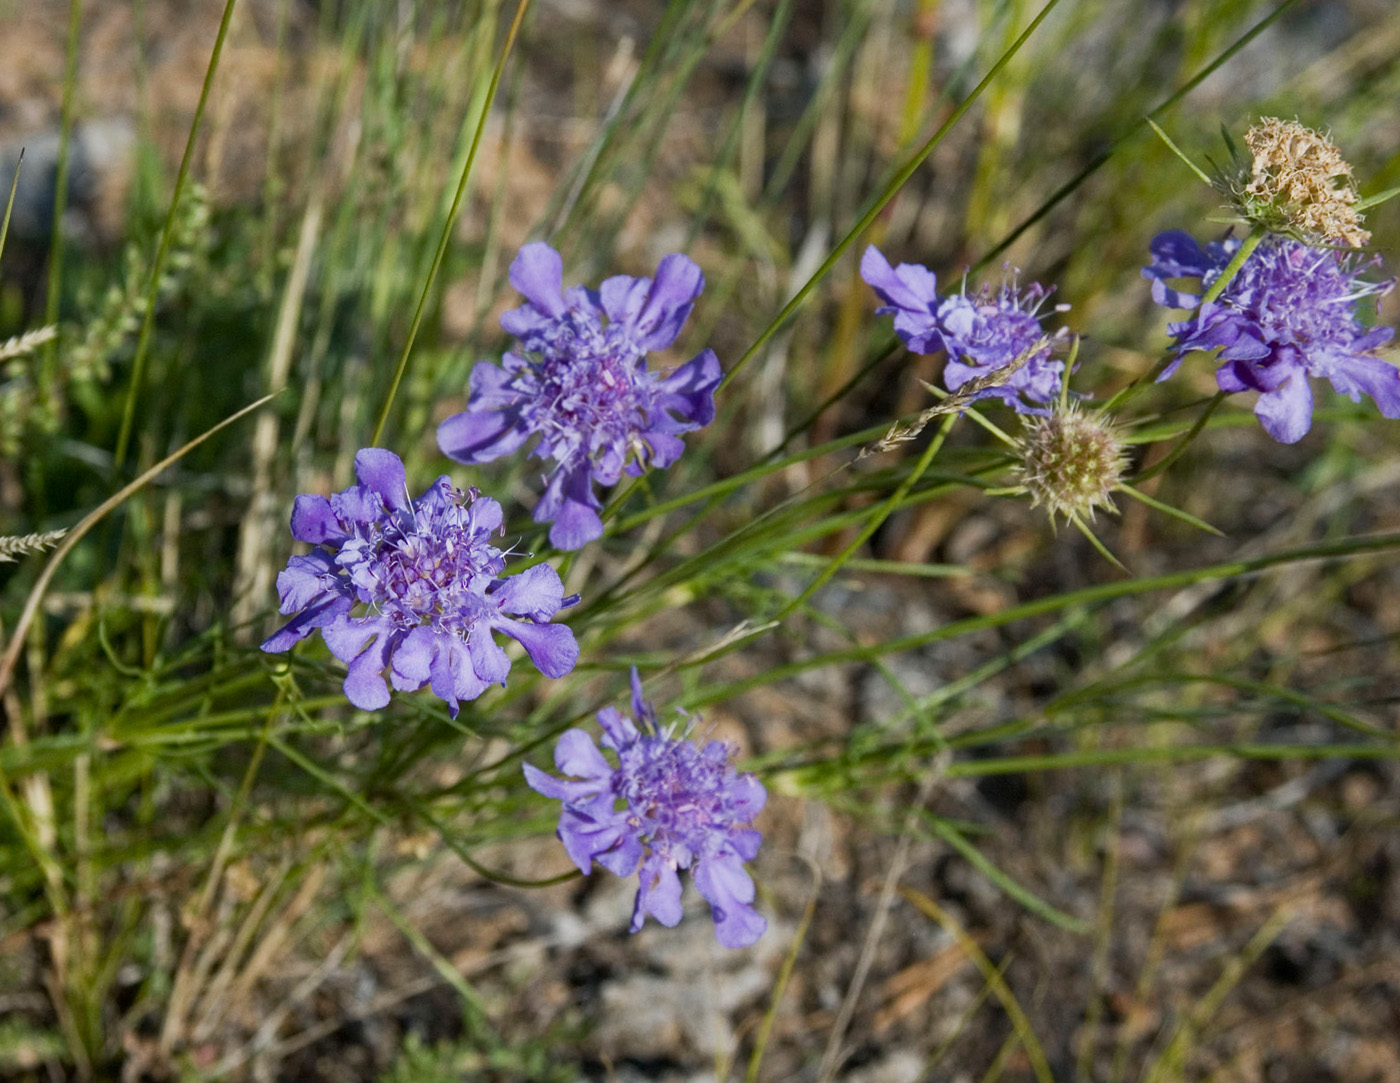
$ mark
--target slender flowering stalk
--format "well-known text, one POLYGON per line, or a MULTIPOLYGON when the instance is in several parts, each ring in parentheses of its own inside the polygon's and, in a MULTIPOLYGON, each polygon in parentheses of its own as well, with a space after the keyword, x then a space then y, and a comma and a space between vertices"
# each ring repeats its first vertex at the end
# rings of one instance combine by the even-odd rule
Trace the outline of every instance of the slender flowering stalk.
POLYGON ((643 700, 636 669, 631 675, 634 721, 611 706, 597 713, 604 733, 601 745, 615 754, 618 766, 611 765, 584 730, 571 729, 562 734, 555 750, 555 767, 574 781, 557 779, 528 764, 523 767, 528 784, 540 794, 564 802, 557 833, 570 857, 585 875, 595 861, 621 878, 639 874, 640 884, 633 908, 631 932, 640 930, 648 913, 667 926, 674 926, 682 919, 680 869, 689 869, 698 891, 711 905, 717 939, 728 948, 751 946, 766 930, 766 921, 751 906, 756 891, 743 863, 755 857, 762 835, 747 826, 766 803, 766 790, 752 774, 737 772, 728 761, 731 749, 719 740, 700 746, 673 734, 674 724, 659 728, 653 710, 643 700))
POLYGON ((502 510, 496 500, 455 489, 447 476, 439 477, 418 500, 409 500, 403 462, 387 449, 365 448, 355 458, 356 485, 328 498, 313 494, 298 495, 290 521, 293 537, 318 547, 305 556, 292 556, 277 581, 282 613, 295 617, 261 645, 264 651, 281 653, 319 629, 331 653, 349 666, 343 689, 353 705, 369 711, 384 707, 390 698, 384 670, 395 689, 412 692, 427 683, 456 717, 460 701, 474 699, 492 683, 505 682, 512 664, 493 636, 498 631, 519 641, 534 664, 548 677, 561 678, 575 667, 579 649, 568 626, 548 623, 560 609, 577 603, 578 595, 565 598, 558 574, 544 563, 503 579, 504 554, 488 540, 502 530, 502 510))
POLYGON ((980 388, 973 399, 998 398, 1020 413, 1044 415, 1059 393, 1065 365, 1053 359, 1054 341, 1064 334, 1063 330, 1048 338, 1041 329, 1039 310, 1050 291, 1035 282, 1021 290, 1013 277, 994 292, 988 287, 969 297, 965 291, 946 296, 938 294, 936 275, 923 265, 903 263, 894 268, 876 247, 868 247, 861 261, 861 275, 885 303, 876 314, 893 314, 895 331, 912 352, 927 354, 945 351, 944 385, 953 393, 966 384, 1019 361, 1021 366, 1004 382, 980 388))
POLYGON ((519 340, 516 352, 506 353, 501 366, 481 361, 471 373, 467 409, 446 419, 437 430, 440 447, 451 459, 470 464, 485 463, 514 452, 536 436, 535 456, 555 461, 533 515, 536 522, 551 522, 550 541, 559 549, 574 550, 601 536, 603 528, 593 484, 614 485, 624 473, 638 477, 647 466, 668 467, 685 448, 680 435, 707 425, 714 417, 713 395, 722 375, 716 355, 708 348, 664 378, 647 367, 647 353, 672 344, 705 284, 699 268, 683 254, 671 254, 661 260, 655 279, 616 276, 605 280, 597 291, 579 287, 562 290, 562 257, 545 243, 524 245, 510 268, 510 280, 528 303, 503 315, 501 325, 519 340))
POLYGON ((1152 282, 1153 300, 1166 307, 1192 310, 1191 318, 1169 325, 1177 355, 1161 376, 1170 377, 1188 352, 1218 350, 1217 383, 1223 392, 1260 391, 1255 411, 1267 433, 1284 444, 1298 441, 1310 429, 1313 400, 1309 377, 1326 378, 1337 392, 1359 401, 1363 394, 1373 399, 1384 417, 1400 417, 1400 371, 1374 353, 1395 333, 1388 327, 1367 327, 1357 319, 1357 301, 1389 291, 1394 281, 1370 282, 1360 276, 1378 260, 1363 261, 1281 236, 1266 237, 1221 290, 1213 287, 1242 245, 1235 237, 1203 247, 1182 230, 1160 233, 1151 244, 1153 262, 1142 271, 1152 282), (1168 281, 1195 278, 1202 293, 1172 288, 1168 281))

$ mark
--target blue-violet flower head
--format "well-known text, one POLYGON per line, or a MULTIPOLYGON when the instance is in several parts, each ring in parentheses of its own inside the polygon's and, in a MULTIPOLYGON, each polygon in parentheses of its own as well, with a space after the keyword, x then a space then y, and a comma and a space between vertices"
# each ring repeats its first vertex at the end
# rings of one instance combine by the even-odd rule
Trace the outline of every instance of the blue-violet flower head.
POLYGON ((1313 399, 1309 377, 1326 378, 1337 392, 1359 402, 1363 394, 1372 398, 1385 417, 1400 417, 1400 371, 1373 352, 1393 336, 1391 327, 1365 327, 1356 317, 1358 300, 1388 291, 1395 283, 1365 281, 1360 275, 1375 263, 1280 236, 1266 236, 1212 302, 1200 300, 1242 245, 1237 237, 1201 246, 1188 234, 1175 229, 1158 234, 1150 244, 1153 261, 1142 274, 1152 280, 1152 299, 1165 307, 1194 310, 1189 319, 1169 325, 1177 356, 1161 378, 1170 376, 1187 352, 1218 350, 1217 384, 1224 392, 1260 391, 1254 410, 1266 432, 1281 443, 1296 443, 1310 430, 1313 399), (1169 279, 1199 279, 1198 293, 1168 287, 1169 279))
POLYGON ((766 930, 766 921, 751 906, 756 892, 743 863, 755 857, 762 835, 748 825, 766 803, 766 790, 752 774, 740 773, 728 762, 731 750, 724 742, 711 740, 702 747, 657 725, 655 714, 643 700, 635 668, 632 672, 632 704, 637 722, 610 706, 598 713, 603 746, 616 754, 617 766, 612 766, 585 731, 572 728, 561 735, 554 754, 556 769, 573 780, 560 780, 528 764, 523 767, 528 784, 539 793, 564 802, 557 832, 571 860, 587 875, 594 861, 620 877, 640 875, 630 931, 639 931, 648 913, 669 928, 682 919, 680 869, 688 869, 700 894, 710 903, 718 941, 727 948, 749 947, 766 930))
POLYGON ((510 280, 528 303, 501 316, 502 327, 518 339, 517 351, 505 354, 502 365, 480 361, 471 372, 467 409, 444 420, 438 430, 439 446, 448 457, 475 465, 512 453, 536 435, 535 456, 555 461, 534 514, 535 522, 551 522, 550 543, 570 551, 600 537, 603 529, 593 483, 615 485, 623 473, 639 476, 646 465, 668 467, 683 451, 681 434, 706 426, 714 417, 713 395, 723 375, 715 354, 708 348, 664 378, 647 367, 647 353, 672 344, 705 284, 699 267, 681 253, 662 258, 655 279, 614 276, 595 291, 580 286, 562 290, 562 258, 545 243, 525 244, 511 265, 510 280))
POLYGON ((276 580, 283 614, 294 618, 262 644, 263 651, 282 652, 319 629, 331 653, 349 666, 343 689, 353 705, 369 711, 384 707, 390 699, 384 671, 395 689, 412 692, 427 683, 456 717, 460 701, 475 699, 493 682, 505 683, 512 663, 493 635, 498 631, 519 641, 538 670, 555 679, 573 670, 579 651, 571 629, 549 622, 559 609, 576 603, 577 595, 566 598, 557 571, 544 563, 503 579, 504 555, 489 540, 502 529, 502 509, 495 500, 455 488, 444 474, 417 501, 408 498, 404 466, 398 456, 381 448, 365 448, 354 457, 358 484, 328 498, 314 494, 298 495, 291 518, 292 536, 317 547, 305 556, 293 556, 276 580))
MULTIPOLYGON (((1021 290, 1014 276, 995 291, 985 286, 973 296, 966 295, 966 282, 957 294, 939 295, 935 274, 923 265, 903 263, 894 268, 875 246, 868 246, 861 260, 861 276, 885 303, 876 314, 893 314, 895 331, 912 352, 924 354, 947 352, 943 381, 949 391, 955 391, 970 379, 985 376, 1033 350, 1026 362, 1001 385, 984 388, 973 399, 999 398, 1019 413, 1044 415, 1059 396, 1065 363, 1053 359, 1053 342, 1035 348, 1044 336, 1038 312, 1051 291, 1035 282, 1021 290)), ((1063 328, 1052 337, 1062 337, 1063 328)))

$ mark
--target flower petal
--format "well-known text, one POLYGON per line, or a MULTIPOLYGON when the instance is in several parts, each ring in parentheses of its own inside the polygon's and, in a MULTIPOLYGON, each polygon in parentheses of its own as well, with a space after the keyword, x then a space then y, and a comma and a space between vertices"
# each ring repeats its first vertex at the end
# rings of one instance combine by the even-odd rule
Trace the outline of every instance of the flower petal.
POLYGON ((756 942, 766 929, 768 923, 750 905, 755 895, 753 882, 739 860, 728 855, 700 859, 691 872, 698 891, 711 905, 717 940, 729 949, 747 947, 756 942))
POLYGON ((495 626, 522 644, 532 662, 545 676, 556 679, 572 671, 578 660, 579 649, 572 630, 565 624, 532 624, 521 621, 502 620, 495 626))
POLYGON ((613 769, 596 746, 591 736, 584 730, 572 728, 562 734, 555 748, 554 759, 556 769, 567 776, 598 781, 606 781, 612 779, 613 769))
POLYGON ((548 621, 560 609, 563 598, 563 584, 554 568, 546 563, 530 567, 520 574, 507 577, 494 588, 491 595, 503 612, 529 617, 538 622, 548 621))
POLYGON ((407 507, 408 497, 405 469, 402 460, 393 452, 380 448, 365 448, 357 452, 354 463, 356 477, 361 485, 379 495, 387 507, 397 509, 407 507))
POLYGON ((467 644, 467 649, 475 676, 488 683, 505 683, 509 674, 511 662, 505 652, 495 640, 488 625, 481 623, 474 627, 467 644))
POLYGON ((1382 358, 1362 355, 1338 360, 1327 375, 1336 392, 1350 396, 1353 401, 1359 401, 1361 394, 1373 399, 1383 416, 1390 418, 1400 417, 1400 370, 1382 358))
POLYGON ((332 596, 319 604, 304 610, 261 644, 261 650, 270 653, 278 653, 288 650, 296 643, 310 635, 317 629, 343 618, 353 608, 353 600, 340 596, 332 596))
POLYGON ((676 870, 656 855, 651 855, 644 860, 639 871, 641 882, 635 901, 630 931, 634 933, 640 930, 647 914, 654 916, 660 923, 668 927, 675 927, 683 916, 681 901, 682 888, 676 870))
POLYGON ((534 242, 523 246, 513 261, 509 273, 509 279, 513 287, 543 313, 551 317, 559 317, 566 309, 562 294, 562 259, 558 252, 544 242, 534 242))
POLYGON ((518 413, 510 410, 469 410, 449 416, 437 428, 437 441, 444 455, 456 461, 472 465, 489 462, 518 450, 528 440, 529 432, 521 426, 518 413))
POLYGON ((922 313, 929 313, 938 300, 936 276, 925 267, 915 264, 902 264, 893 269, 887 259, 874 245, 869 245, 863 255, 860 266, 861 277, 888 304, 898 309, 922 313))
POLYGON ((333 512, 330 501, 324 496, 317 494, 303 494, 296 497, 291 518, 291 533, 296 540, 313 544, 339 544, 347 535, 333 512))
POLYGON ((1300 370, 1295 370, 1289 378, 1274 390, 1262 393, 1255 406, 1255 412, 1266 432, 1277 441, 1288 444, 1298 442, 1310 429, 1313 397, 1306 375, 1300 370))

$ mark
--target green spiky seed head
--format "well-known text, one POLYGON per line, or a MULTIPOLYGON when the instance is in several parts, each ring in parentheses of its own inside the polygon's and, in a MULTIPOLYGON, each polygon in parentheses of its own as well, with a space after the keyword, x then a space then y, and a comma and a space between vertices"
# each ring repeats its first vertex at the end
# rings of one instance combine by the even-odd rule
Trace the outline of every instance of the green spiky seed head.
POLYGON ((1115 510, 1111 494, 1118 486, 1128 463, 1121 438, 1111 420, 1097 412, 1084 412, 1074 403, 1043 417, 1026 417, 1021 438, 1017 442, 1021 460, 1015 471, 1021 484, 1032 497, 1032 506, 1046 505, 1052 516, 1061 515, 1074 522, 1093 518, 1098 507, 1115 510))

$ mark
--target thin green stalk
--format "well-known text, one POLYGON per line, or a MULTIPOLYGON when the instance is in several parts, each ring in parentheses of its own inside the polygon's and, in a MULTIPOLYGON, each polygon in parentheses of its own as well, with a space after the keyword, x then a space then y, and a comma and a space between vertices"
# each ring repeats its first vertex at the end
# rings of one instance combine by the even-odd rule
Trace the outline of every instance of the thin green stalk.
POLYGON ((849 545, 795 598, 788 603, 774 619, 780 623, 806 602, 839 572, 844 564, 851 559, 887 519, 922 477, 943 446, 959 415, 953 414, 945 418, 939 429, 903 482, 876 511, 849 545))
POLYGON ((136 403, 141 391, 153 328, 160 286, 173 238, 181 200, 191 169, 199 130, 227 35, 236 0, 226 0, 209 63, 206 69, 199 98, 186 142, 146 292, 143 317, 136 347, 113 460, 113 473, 119 475, 124 468, 132 433, 136 403))
POLYGON ((471 142, 431 265, 423 285, 410 327, 387 394, 377 419, 370 441, 370 446, 378 446, 397 392, 407 370, 410 356, 427 307, 431 292, 451 241, 458 216, 504 68, 531 0, 520 0, 500 55, 491 75, 478 123, 471 142))
MULTIPOLYGON (((1244 239, 1226 266, 1203 294, 1200 302, 1202 306, 1217 299, 1255 250, 1268 231, 1263 226, 1255 226, 1244 239)), ((1147 387, 1156 382, 1167 367, 1180 358, 1170 351, 1158 359, 1151 368, 1112 396, 1104 405, 1103 410, 1111 411, 1134 397, 1147 387)), ((1188 433, 1176 453, 1180 453, 1199 432, 1199 428, 1218 404, 1218 398, 1208 409, 1204 418, 1188 433)), ((1158 470, 1165 468, 1159 463, 1158 470)))
MULTIPOLYGON (((680 704, 690 710, 731 699, 744 692, 819 667, 848 662, 865 662, 878 655, 883 657, 1018 621, 1084 605, 1093 605, 1115 599, 1260 573, 1269 569, 1314 560, 1351 557, 1400 549, 1400 531, 1340 539, 1161 575, 1095 585, 1070 592, 1034 600, 993 613, 958 620, 929 631, 898 637, 873 645, 829 651, 799 662, 772 667, 762 673, 731 683, 699 689, 680 704)), ((737 649, 748 641, 740 640, 731 649, 737 649)))
POLYGON ((18 178, 23 164, 24 148, 20 148, 18 157, 7 201, 3 220, 0 224, 0 256, 2 256, 5 242, 10 224, 17 188, 18 178))

